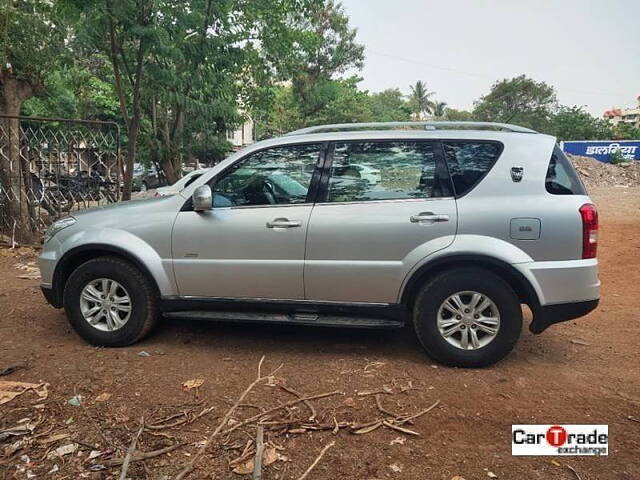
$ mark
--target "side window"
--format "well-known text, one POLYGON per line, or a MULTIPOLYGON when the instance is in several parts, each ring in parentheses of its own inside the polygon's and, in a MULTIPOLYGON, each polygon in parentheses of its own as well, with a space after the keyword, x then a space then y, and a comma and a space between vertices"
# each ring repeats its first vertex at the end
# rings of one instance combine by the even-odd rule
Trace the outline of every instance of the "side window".
POLYGON ((545 185, 547 192, 558 195, 586 195, 586 191, 575 170, 568 159, 558 146, 555 146, 547 171, 545 185))
POLYGON ((439 181, 440 175, 436 175, 436 156, 434 144, 426 142, 394 141, 351 142, 336 143, 328 186, 327 202, 340 202, 424 198, 444 196, 448 194, 448 188, 439 181))
POLYGON ((459 196, 466 194, 487 174, 494 164, 502 151, 502 144, 495 142, 459 141, 453 142, 443 142, 445 157, 454 186, 456 195, 459 196))
POLYGON ((214 206, 222 207, 297 204, 306 202, 313 172, 317 163, 322 148, 322 144, 308 144, 277 147, 258 152, 239 162, 213 181, 212 189, 214 194, 214 206))

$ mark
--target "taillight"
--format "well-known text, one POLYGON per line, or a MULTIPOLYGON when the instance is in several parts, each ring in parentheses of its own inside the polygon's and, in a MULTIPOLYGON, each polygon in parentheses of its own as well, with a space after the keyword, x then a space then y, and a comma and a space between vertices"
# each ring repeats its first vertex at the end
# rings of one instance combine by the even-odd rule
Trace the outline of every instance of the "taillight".
POLYGON ((581 215, 583 228, 582 255, 583 259, 595 258, 597 254, 598 234, 598 214, 595 205, 591 204, 585 204, 580 207, 579 211, 581 215))

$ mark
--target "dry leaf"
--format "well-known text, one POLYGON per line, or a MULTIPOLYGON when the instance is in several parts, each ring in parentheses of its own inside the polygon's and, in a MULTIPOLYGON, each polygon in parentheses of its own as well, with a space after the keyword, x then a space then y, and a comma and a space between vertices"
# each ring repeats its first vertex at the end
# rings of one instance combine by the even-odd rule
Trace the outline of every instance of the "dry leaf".
POLYGON ((47 455, 49 459, 57 457, 62 457, 62 456, 74 453, 78 447, 76 443, 72 443, 59 447, 47 455))
MULTIPOLYGON (((282 455, 277 452, 276 448, 272 447, 266 447, 263 453, 262 460, 263 466, 268 466, 279 460, 286 460, 286 457, 282 455)), ((244 462, 237 465, 233 468, 233 472, 240 475, 244 475, 252 473, 254 469, 255 455, 244 462)))
POLYGON ((4 448, 4 455, 5 457, 9 457, 15 453, 17 451, 22 448, 22 447, 25 443, 25 439, 21 439, 9 445, 4 448))
POLYGON ((95 400, 97 402, 104 402, 110 399, 112 395, 111 393, 104 392, 96 397, 95 400))
POLYGON ((4 404, 12 400, 16 397, 32 389, 38 396, 40 400, 45 400, 48 396, 47 384, 39 384, 11 381, 0 381, 0 405, 4 404))
POLYGON ((488 471, 487 474, 488 477, 491 478, 498 478, 498 476, 494 473, 490 471, 488 471))
POLYGON ((370 426, 361 428, 352 432, 355 434, 365 434, 375 430, 380 427, 383 423, 384 422, 380 421, 370 426))
POLYGON ((280 459, 281 459, 282 456, 277 452, 276 448, 272 447, 268 447, 264 450, 263 455, 263 465, 267 466, 275 462, 280 459))
POLYGON ((198 388, 202 386, 205 380, 201 378, 198 378, 194 379, 188 380, 182 383, 182 389, 186 391, 193 389, 198 388))

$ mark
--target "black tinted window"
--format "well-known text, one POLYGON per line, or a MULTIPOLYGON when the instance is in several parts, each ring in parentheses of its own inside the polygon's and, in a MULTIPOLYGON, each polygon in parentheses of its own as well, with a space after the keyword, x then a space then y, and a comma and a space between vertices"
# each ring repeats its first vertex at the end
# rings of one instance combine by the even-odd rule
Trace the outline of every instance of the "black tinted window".
POLYGON ((443 142, 445 156, 457 196, 464 195, 472 189, 492 167, 500 154, 502 149, 502 145, 496 142, 460 141, 461 142, 443 142))
POLYGON ((296 145, 267 149, 256 153, 239 162, 214 180, 213 189, 215 207, 297 204, 306 202, 313 172, 318 160, 322 145, 314 144, 312 145, 296 145))
POLYGON ((558 146, 556 146, 552 155, 547 172, 545 186, 548 193, 560 195, 586 195, 586 191, 575 170, 568 159, 558 146))
POLYGON ((438 197, 446 194, 436 175, 436 158, 433 144, 422 142, 388 141, 390 142, 354 142, 336 143, 334 152, 328 189, 328 202, 336 202, 383 200, 438 197))

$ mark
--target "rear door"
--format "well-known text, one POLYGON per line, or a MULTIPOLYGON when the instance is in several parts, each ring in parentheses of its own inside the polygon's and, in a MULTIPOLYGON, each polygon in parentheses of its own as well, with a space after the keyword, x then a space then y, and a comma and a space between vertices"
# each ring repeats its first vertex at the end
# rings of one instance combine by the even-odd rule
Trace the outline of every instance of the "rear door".
POLYGON ((443 157, 441 144, 436 141, 416 141, 398 140, 370 141, 340 141, 331 145, 320 187, 318 199, 311 216, 308 229, 304 272, 306 299, 316 301, 395 303, 403 280, 412 267, 424 257, 451 244, 456 233, 457 211, 450 180, 443 157))

